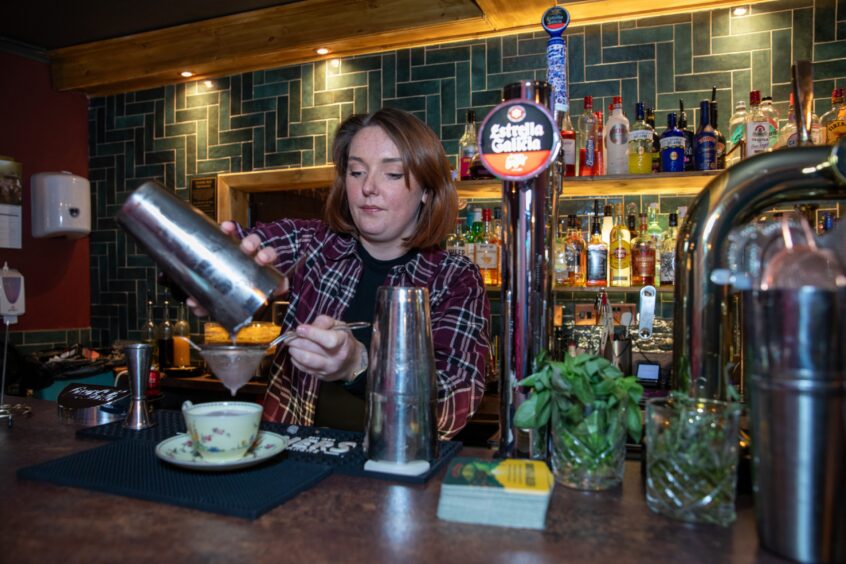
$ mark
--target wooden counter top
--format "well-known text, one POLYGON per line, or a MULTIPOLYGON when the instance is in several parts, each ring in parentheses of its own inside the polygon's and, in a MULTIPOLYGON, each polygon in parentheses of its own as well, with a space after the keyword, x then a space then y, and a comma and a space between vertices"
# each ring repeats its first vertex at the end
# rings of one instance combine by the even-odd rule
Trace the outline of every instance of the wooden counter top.
MULTIPOLYGON (((459 524, 437 520, 440 476, 423 485, 401 485, 373 479, 334 475, 254 521, 240 519, 146 501, 16 479, 19 468, 98 446, 103 442, 75 439, 75 428, 58 424, 55 402, 26 400, 33 408, 33 417, 16 419, 14 427, 0 430, 0 562, 285 562, 541 562, 773 562, 778 560, 759 549, 750 498, 740 499, 737 522, 730 528, 685 525, 648 512, 643 495, 638 464, 628 462, 623 487, 605 493, 584 493, 557 486, 548 512, 546 532, 459 524)), ((490 456, 488 450, 464 449, 466 455, 490 456)))

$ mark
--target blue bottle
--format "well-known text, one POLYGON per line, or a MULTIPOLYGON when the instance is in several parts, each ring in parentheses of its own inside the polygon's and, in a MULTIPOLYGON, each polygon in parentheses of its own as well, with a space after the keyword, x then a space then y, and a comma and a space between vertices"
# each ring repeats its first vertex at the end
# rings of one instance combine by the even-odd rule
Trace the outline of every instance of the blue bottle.
POLYGON ((702 100, 700 104, 700 116, 699 125, 694 138, 694 150, 695 170, 702 171, 715 170, 717 157, 716 153, 717 143, 716 131, 711 123, 711 103, 707 100, 702 100))
POLYGON ((686 143, 684 133, 677 126, 677 117, 675 112, 670 112, 667 117, 667 128, 661 135, 660 143, 661 149, 661 172, 684 172, 685 168, 685 149, 686 143))

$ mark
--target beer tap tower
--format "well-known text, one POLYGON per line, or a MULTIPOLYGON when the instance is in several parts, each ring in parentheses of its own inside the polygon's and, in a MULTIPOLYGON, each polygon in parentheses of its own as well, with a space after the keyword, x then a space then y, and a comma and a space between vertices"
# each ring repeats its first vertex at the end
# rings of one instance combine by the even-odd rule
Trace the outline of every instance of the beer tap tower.
MULTIPOLYGON (((529 80, 504 86, 503 101, 490 112, 481 125, 479 134, 480 156, 486 167, 503 182, 502 296, 503 312, 503 329, 500 344, 500 439, 498 456, 546 459, 548 436, 545 430, 528 430, 514 427, 514 414, 521 403, 527 399, 528 391, 521 388, 518 383, 532 373, 537 356, 549 348, 551 324, 551 244, 554 237, 552 214, 556 202, 561 170, 558 158, 560 147, 559 123, 551 110, 555 89, 549 82, 529 80)), ((560 55, 555 66, 563 71, 563 41, 560 36, 570 18, 562 8, 552 8, 544 17, 552 11, 561 17, 555 52, 560 55)), ((556 112, 566 113, 566 101, 563 106, 556 103, 556 112)), ((559 83, 558 92, 566 92, 566 84, 553 77, 559 83)))

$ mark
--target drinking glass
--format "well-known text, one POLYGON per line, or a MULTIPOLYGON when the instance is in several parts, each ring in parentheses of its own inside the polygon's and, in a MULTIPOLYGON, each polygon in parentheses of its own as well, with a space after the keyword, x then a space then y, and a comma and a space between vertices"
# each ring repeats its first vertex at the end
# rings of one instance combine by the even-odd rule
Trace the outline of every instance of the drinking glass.
POLYGON ((624 403, 612 408, 595 410, 575 426, 565 420, 565 416, 557 409, 552 410, 552 465, 555 478, 558 483, 576 489, 597 491, 611 488, 621 483, 623 478, 626 447, 626 408, 624 403))
POLYGON ((735 501, 738 455, 740 404, 694 398, 654 398, 647 402, 646 430, 647 468, 647 504, 652 511, 683 521, 708 523, 727 526, 735 520, 735 501))

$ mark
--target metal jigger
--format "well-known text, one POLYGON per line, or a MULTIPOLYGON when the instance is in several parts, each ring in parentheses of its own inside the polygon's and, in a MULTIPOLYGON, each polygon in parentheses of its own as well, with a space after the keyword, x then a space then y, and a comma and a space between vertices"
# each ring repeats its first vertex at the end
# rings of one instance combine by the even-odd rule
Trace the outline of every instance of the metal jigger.
POLYGON ((123 427, 135 430, 141 430, 154 426, 149 414, 146 398, 146 392, 152 358, 152 344, 128 344, 123 349, 128 365, 128 373, 131 396, 129 409, 123 427))

